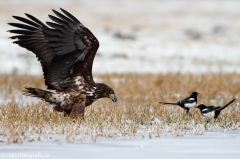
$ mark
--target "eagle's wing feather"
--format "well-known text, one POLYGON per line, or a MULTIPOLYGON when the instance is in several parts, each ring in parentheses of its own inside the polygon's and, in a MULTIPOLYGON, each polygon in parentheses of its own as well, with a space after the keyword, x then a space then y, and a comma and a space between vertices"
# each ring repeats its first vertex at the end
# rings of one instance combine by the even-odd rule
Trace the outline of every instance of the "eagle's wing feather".
MULTIPOLYGON (((41 23, 37 23, 28 19, 17 16, 12 16, 16 19, 22 22, 27 23, 25 24, 13 23, 9 23, 9 25, 19 28, 23 29, 25 30, 9 30, 9 32, 19 34, 14 36, 10 37, 10 39, 16 39, 15 43, 22 47, 26 48, 28 50, 33 52, 37 57, 41 64, 45 79, 46 79, 47 79, 47 72, 52 60, 55 55, 47 44, 47 40, 44 37, 44 35, 42 29, 48 27, 41 23)), ((45 84, 49 87, 47 88, 53 88, 48 84, 49 83, 45 80, 45 84)))
POLYGON ((48 81, 57 87, 67 90, 65 82, 69 84, 67 86, 75 85, 75 77, 79 76, 83 76, 86 81, 90 84, 95 84, 93 80, 92 73, 92 66, 94 57, 99 46, 98 41, 94 35, 86 28, 73 16, 65 10, 61 9, 64 15, 54 10, 52 11, 59 17, 49 16, 55 23, 50 22, 46 23, 55 29, 47 29, 46 33, 51 35, 46 35, 46 39, 49 40, 48 44, 56 55, 53 60, 48 72, 48 81), (72 76, 74 78, 68 78, 72 76), (61 32, 59 35, 58 31, 61 32), (56 35, 53 34, 56 33, 56 35))
POLYGON ((86 51, 90 52, 85 56, 85 57, 83 62, 79 61, 76 62, 72 69, 72 76, 79 76, 77 75, 81 74, 89 84, 94 85, 95 83, 92 76, 92 71, 93 61, 97 51, 99 47, 99 43, 97 39, 91 32, 91 31, 86 28, 84 28, 85 32, 84 40, 87 41, 90 45, 90 46, 86 51))
POLYGON ((50 19, 55 22, 47 22, 47 25, 53 28, 50 28, 41 22, 41 21, 34 17, 28 14, 25 15, 32 20, 16 16, 12 16, 20 21, 26 24, 10 23, 8 24, 24 30, 10 30, 11 34, 12 33, 20 34, 9 38, 17 39, 17 41, 13 42, 35 53, 42 66, 44 74, 45 82, 48 88, 53 88, 58 90, 62 90, 67 88, 61 88, 61 84, 67 82, 72 77, 83 76, 86 81, 90 84, 95 84, 93 80, 92 73, 92 66, 95 55, 99 45, 98 41, 94 35, 86 28, 72 15, 65 10, 61 9, 64 14, 58 12, 53 10, 57 17, 49 15, 50 19))

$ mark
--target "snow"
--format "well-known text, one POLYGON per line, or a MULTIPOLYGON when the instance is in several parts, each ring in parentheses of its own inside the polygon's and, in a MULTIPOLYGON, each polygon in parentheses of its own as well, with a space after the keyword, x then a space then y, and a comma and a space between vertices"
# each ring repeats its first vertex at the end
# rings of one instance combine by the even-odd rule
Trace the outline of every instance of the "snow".
POLYGON ((114 138, 101 138, 95 143, 89 139, 89 140, 82 142, 67 143, 61 142, 39 142, 18 144, 8 145, 0 145, 0 155, 19 155, 38 155, 36 154, 44 155, 48 158, 54 159, 57 158, 59 159, 66 158, 103 159, 144 159, 149 158, 153 159, 162 158, 166 159, 171 158, 181 158, 190 159, 194 158, 198 159, 203 158, 209 158, 226 159, 224 158, 238 159, 240 155, 240 131, 233 131, 229 130, 224 133, 217 131, 210 132, 206 132, 205 135, 195 136, 187 135, 183 137, 177 137, 175 138, 170 136, 156 137, 152 139, 146 138, 143 139, 139 137, 133 138, 124 139, 114 138))
MULTIPOLYGON (((144 73, 157 73, 178 72, 187 73, 240 72, 240 1, 229 0, 223 1, 196 1, 192 0, 184 1, 163 1, 153 0, 149 1, 141 0, 123 0, 119 1, 103 0, 89 0, 74 1, 66 0, 52 1, 46 0, 38 1, 0 0, 0 32, 0 74, 7 73, 32 74, 41 75, 42 73, 40 65, 33 54, 14 44, 8 37, 12 35, 6 31, 13 28, 6 24, 12 22, 18 22, 10 16, 17 15, 22 16, 26 12, 34 15, 43 21, 49 21, 47 15, 52 13, 51 8, 59 10, 59 7, 63 7, 74 15, 87 27, 93 32, 100 42, 100 47, 97 55, 94 61, 93 70, 93 74, 106 73, 125 73, 129 72, 144 73)), ((208 132, 198 136, 188 135, 181 137, 162 136, 159 138, 155 137, 152 139, 137 137, 128 139, 116 138, 99 138, 95 144, 90 138, 82 142, 65 143, 62 139, 64 137, 60 135, 58 141, 25 143, 8 145, 0 144, 0 154, 1 158, 17 158, 15 157, 8 157, 3 155, 12 155, 25 154, 29 156, 20 158, 35 158, 28 155, 41 153, 48 156, 52 159, 70 158, 125 159, 129 158, 133 159, 158 158, 217 158, 215 159, 235 158, 239 159, 240 155, 240 134, 239 130, 229 130, 225 132, 218 131, 208 132)))
POLYGON ((42 74, 40 65, 33 54, 16 45, 12 44, 12 40, 7 38, 12 35, 5 31, 13 28, 7 25, 8 22, 18 22, 10 16, 15 15, 23 16, 23 13, 27 12, 37 17, 43 21, 49 21, 48 14, 53 14, 51 10, 53 8, 57 10, 62 7, 69 11, 82 21, 83 24, 91 30, 100 42, 100 47, 94 62, 93 69, 94 74, 109 73, 125 73, 129 72, 146 73, 165 73, 169 72, 196 73, 229 72, 240 72, 240 28, 240 2, 236 1, 199 1, 160 1, 154 0, 150 1, 138 0, 129 1, 125 0, 117 2, 108 0, 94 1, 67 1, 63 0, 59 1, 41 1, 42 4, 30 1, 1 1, 3 11, 0 14, 1 23, 0 28, 1 33, 0 38, 0 50, 1 56, 0 61, 1 73, 9 73, 16 72, 22 74, 42 74))

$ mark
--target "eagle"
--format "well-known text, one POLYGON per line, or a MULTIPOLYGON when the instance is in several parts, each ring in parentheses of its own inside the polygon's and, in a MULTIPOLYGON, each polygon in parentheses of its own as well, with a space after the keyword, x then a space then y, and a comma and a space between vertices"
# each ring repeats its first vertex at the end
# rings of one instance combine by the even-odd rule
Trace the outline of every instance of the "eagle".
POLYGON ((24 18, 19 16, 12 16, 23 23, 7 23, 10 25, 18 29, 9 30, 10 33, 16 34, 9 39, 15 39, 14 43, 34 53, 41 64, 44 78, 47 89, 29 87, 25 87, 23 91, 24 95, 36 97, 41 99, 53 105, 55 111, 64 112, 65 116, 69 116, 72 118, 84 118, 85 107, 90 105, 99 98, 109 98, 114 102, 118 101, 113 89, 105 84, 103 83, 95 83, 92 74, 92 67, 94 58, 99 47, 99 43, 96 37, 92 34, 90 30, 83 25, 80 21, 67 11, 61 8, 60 7, 61 12, 53 10, 55 16, 49 14, 49 18, 54 22, 49 22, 43 23, 32 15, 25 13, 28 18, 24 18))

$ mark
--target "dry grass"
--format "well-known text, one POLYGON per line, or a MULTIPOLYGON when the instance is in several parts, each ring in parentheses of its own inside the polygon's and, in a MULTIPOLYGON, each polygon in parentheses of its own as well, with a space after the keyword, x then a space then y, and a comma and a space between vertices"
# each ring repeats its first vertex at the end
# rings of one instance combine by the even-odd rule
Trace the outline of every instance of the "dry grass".
POLYGON ((239 104, 240 74, 224 74, 196 75, 188 74, 183 75, 178 73, 170 74, 160 74, 156 75, 148 74, 143 75, 133 74, 117 75, 119 74, 101 75, 97 77, 100 81, 112 86, 118 97, 118 102, 114 104, 108 99, 102 99, 97 101, 90 107, 86 108, 85 121, 73 121, 68 118, 64 118, 62 113, 53 112, 51 106, 43 102, 35 104, 22 104, 18 101, 22 98, 21 93, 21 89, 26 85, 38 87, 45 87, 42 77, 9 75, 1 75, 0 82, 0 95, 1 99, 0 110, 0 142, 7 143, 19 143, 27 141, 46 141, 65 140, 69 142, 78 141, 83 141, 87 138, 91 138, 94 142, 98 140, 98 137, 121 137, 125 138, 139 136, 150 138, 171 135, 175 137, 182 136, 186 134, 201 135, 207 130, 213 130, 240 129, 240 108, 239 104), (191 109, 190 111, 193 115, 193 117, 186 116, 184 110, 177 106, 167 106, 158 104, 159 101, 176 101, 190 95, 192 91, 196 91, 200 93, 198 103, 204 103, 207 105, 224 105, 234 98, 238 99, 222 112, 217 121, 206 121, 200 114, 199 109, 191 109), (11 102, 4 102, 9 99, 11 102))

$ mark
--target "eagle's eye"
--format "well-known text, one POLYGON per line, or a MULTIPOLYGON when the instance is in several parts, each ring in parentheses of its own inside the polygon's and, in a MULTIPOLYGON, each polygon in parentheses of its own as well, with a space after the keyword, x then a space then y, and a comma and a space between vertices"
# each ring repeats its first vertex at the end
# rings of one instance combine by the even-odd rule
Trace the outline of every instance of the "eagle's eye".
POLYGON ((113 94, 113 90, 112 92, 110 89, 109 94, 113 94))

